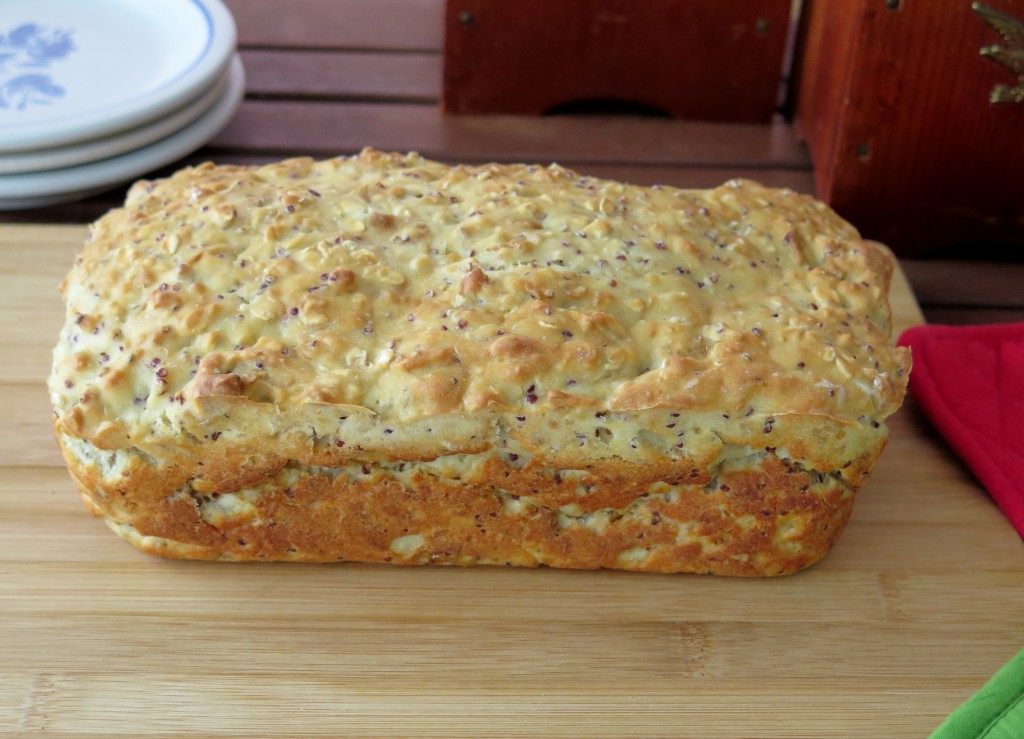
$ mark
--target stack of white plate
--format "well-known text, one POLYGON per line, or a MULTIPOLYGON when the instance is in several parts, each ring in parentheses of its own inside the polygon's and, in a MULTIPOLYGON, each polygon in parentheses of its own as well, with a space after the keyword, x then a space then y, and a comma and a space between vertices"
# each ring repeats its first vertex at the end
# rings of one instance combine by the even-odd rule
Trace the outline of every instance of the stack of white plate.
POLYGON ((197 150, 223 128, 236 111, 244 95, 245 74, 236 52, 236 28, 231 14, 219 0, 0 0, 0 210, 18 209, 75 200, 140 177, 197 150))

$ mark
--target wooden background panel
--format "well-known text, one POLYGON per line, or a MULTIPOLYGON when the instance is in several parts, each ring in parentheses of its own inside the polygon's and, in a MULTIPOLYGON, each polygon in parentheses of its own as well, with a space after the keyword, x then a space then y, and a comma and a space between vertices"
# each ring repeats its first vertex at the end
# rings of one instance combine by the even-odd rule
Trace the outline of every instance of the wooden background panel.
POLYGON ((357 151, 365 145, 390 150, 416 150, 427 156, 471 162, 500 161, 548 162, 553 161, 670 164, 690 166, 709 165, 807 167, 809 158, 788 127, 735 124, 711 125, 691 122, 604 116, 592 117, 446 116, 434 105, 345 103, 326 102, 314 105, 272 101, 249 101, 210 145, 215 148, 251 152, 294 152, 297 141, 303 141, 303 149, 311 154, 332 155, 357 151))
POLYGON ((963 324, 1009 323, 1024 320, 1024 263, 1001 263, 986 261, 952 260, 953 259, 904 260, 903 267, 912 282, 920 304, 932 323, 963 324))
POLYGON ((339 100, 436 102, 441 82, 442 59, 435 54, 414 52, 405 54, 373 52, 308 51, 300 53, 277 49, 252 49, 240 51, 246 74, 246 93, 249 98, 268 98, 302 99, 317 98, 339 100))
POLYGON ((444 0, 277 0, 225 0, 238 25, 239 45, 243 47, 273 47, 351 49, 377 49, 397 51, 439 51, 443 42, 443 22, 444 0))
POLYGON ((919 303, 938 306, 945 305, 989 306, 995 308, 1005 308, 1019 305, 1024 291, 1024 263, 1003 263, 976 261, 966 263, 949 260, 910 261, 903 269, 912 278, 919 303))

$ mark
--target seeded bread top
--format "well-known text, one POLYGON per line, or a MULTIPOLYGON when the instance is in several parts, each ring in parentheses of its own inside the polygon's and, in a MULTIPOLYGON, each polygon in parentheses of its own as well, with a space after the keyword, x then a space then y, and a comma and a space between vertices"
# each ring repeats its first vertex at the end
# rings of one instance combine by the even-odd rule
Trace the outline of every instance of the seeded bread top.
MULTIPOLYGON (((237 424, 252 424, 253 413, 307 423, 313 438, 325 434, 324 420, 355 418, 394 448, 396 430, 446 423, 447 440, 430 447, 420 435, 403 436, 406 452, 419 458, 489 446, 481 418, 521 419, 659 413, 658 434, 672 414, 689 413, 769 430, 786 415, 832 419, 846 425, 875 429, 902 402, 910 356, 890 343, 889 282, 893 261, 824 205, 808 197, 739 180, 708 191, 637 187, 578 175, 564 168, 496 165, 453 168, 418 157, 366 150, 356 157, 317 162, 302 158, 262 167, 202 166, 132 188, 125 206, 99 219, 63 286, 68 318, 56 351, 50 389, 60 428, 106 449, 162 443, 188 434, 219 438, 212 415, 233 416, 237 424)), ((610 443, 624 459, 634 432, 610 443)))

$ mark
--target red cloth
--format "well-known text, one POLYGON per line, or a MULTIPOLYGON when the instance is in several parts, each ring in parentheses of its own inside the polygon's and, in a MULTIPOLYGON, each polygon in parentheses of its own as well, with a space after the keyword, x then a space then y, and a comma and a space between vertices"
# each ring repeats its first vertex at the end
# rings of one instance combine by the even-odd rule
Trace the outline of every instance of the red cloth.
POLYGON ((911 328, 901 335, 898 344, 912 347, 914 365, 909 382, 910 390, 940 432, 969 466, 1020 534, 1024 538, 1024 323, 958 327, 934 325, 911 328))

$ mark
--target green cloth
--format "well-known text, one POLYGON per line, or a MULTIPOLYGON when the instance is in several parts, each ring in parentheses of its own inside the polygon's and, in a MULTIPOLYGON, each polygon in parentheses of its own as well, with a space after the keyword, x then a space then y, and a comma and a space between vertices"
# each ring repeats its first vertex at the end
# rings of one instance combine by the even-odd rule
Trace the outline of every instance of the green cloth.
POLYGON ((1024 650, 1022 650, 991 678, 982 689, 962 705, 931 735, 931 739, 1024 739, 1024 650))

